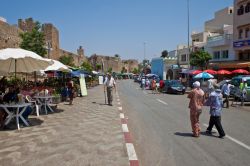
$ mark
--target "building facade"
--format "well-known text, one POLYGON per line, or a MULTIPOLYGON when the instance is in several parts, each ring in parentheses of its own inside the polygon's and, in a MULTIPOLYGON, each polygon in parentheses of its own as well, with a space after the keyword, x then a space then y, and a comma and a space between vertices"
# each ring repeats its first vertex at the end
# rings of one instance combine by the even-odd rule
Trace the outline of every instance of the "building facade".
POLYGON ((250 59, 250 0, 236 0, 234 1, 235 11, 236 11, 234 14, 234 27, 233 44, 235 51, 236 56, 239 61, 249 61, 250 59))
POLYGON ((177 63, 180 67, 181 68, 186 68, 186 69, 190 67, 189 57, 190 55, 190 48, 187 47, 189 46, 183 45, 178 45, 177 48, 177 63))

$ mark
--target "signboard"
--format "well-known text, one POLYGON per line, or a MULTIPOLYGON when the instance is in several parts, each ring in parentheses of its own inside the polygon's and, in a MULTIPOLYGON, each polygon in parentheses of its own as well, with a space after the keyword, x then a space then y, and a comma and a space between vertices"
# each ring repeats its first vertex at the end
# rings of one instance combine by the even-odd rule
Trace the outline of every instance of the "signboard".
POLYGON ((250 40, 244 40, 242 41, 238 41, 233 43, 234 47, 234 48, 238 48, 248 46, 250 46, 250 40))
POLYGON ((84 74, 80 74, 79 80, 80 82, 81 95, 83 96, 87 96, 87 91, 85 79, 84 74))
POLYGON ((103 84, 103 76, 99 76, 99 85, 103 84))

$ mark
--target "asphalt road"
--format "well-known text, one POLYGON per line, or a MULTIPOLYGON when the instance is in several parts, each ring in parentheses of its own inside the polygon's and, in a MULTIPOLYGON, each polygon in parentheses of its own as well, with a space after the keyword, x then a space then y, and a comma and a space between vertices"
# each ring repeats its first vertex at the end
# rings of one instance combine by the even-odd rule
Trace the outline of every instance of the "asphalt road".
POLYGON ((206 126, 209 120, 209 112, 207 107, 204 109, 200 118, 202 133, 201 137, 197 138, 192 137, 191 128, 189 117, 188 100, 186 95, 156 94, 151 94, 151 91, 147 90, 140 90, 139 85, 131 80, 124 80, 119 82, 118 87, 123 109, 128 117, 130 131, 134 140, 135 149, 141 165, 146 166, 220 166, 250 166, 250 111, 241 110, 240 107, 232 107, 229 109, 223 109, 222 124, 227 135, 228 136, 223 139, 218 138, 218 133, 214 132, 213 136, 205 135, 206 126))

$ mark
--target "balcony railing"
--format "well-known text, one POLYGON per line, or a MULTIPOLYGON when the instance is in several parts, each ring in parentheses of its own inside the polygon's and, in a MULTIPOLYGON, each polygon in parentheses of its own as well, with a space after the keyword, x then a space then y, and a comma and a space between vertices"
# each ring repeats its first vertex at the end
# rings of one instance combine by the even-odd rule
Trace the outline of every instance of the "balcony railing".
POLYGON ((218 46, 229 45, 232 39, 232 34, 226 34, 224 35, 220 35, 216 36, 208 37, 207 44, 208 47, 213 47, 218 46))
POLYGON ((216 36, 208 37, 208 42, 218 41, 219 40, 231 40, 232 38, 232 34, 227 34, 223 35, 220 35, 216 36))

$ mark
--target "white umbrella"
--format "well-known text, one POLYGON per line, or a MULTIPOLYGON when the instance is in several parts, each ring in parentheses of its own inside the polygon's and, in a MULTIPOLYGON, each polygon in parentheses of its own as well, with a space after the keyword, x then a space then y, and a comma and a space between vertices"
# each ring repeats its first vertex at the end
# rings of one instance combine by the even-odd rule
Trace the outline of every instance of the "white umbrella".
POLYGON ((43 58, 37 54, 31 51, 26 50, 18 48, 7 48, 5 49, 0 50, 0 72, 11 73, 16 72, 14 73, 19 72, 28 73, 40 70, 43 70, 51 64, 54 63, 43 58))
MULTIPOLYGON (((67 66, 56 60, 52 60, 54 63, 46 68, 45 71, 58 71, 71 72, 72 70, 67 67, 67 66)), ((51 59, 46 59, 49 60, 51 59)))

